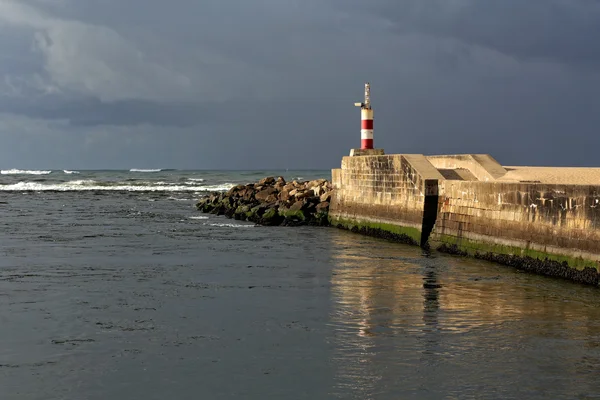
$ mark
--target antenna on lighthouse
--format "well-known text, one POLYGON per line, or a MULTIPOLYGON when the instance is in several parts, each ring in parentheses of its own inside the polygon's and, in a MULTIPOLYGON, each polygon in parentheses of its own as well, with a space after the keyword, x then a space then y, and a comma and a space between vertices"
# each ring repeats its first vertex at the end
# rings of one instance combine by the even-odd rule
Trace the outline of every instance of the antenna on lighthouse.
POLYGON ((361 149, 373 149, 373 111, 371 107, 370 94, 370 83, 366 82, 365 85, 364 102, 360 103, 355 103, 354 105, 361 108, 361 149))
POLYGON ((365 83, 365 95, 364 106, 366 109, 370 109, 371 108, 370 101, 370 85, 367 81, 367 83, 365 83))

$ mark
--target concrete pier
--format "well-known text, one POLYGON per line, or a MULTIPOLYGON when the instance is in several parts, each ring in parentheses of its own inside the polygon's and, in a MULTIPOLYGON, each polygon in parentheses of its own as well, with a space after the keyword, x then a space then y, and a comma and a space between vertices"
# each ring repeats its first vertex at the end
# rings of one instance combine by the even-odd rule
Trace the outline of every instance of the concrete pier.
POLYGON ((473 256, 516 266, 534 272, 598 285, 600 273, 600 168, 504 167, 488 154, 476 154, 429 156, 418 154, 365 154, 354 151, 351 156, 343 157, 341 168, 332 170, 333 195, 329 212, 331 225, 367 234, 386 237, 431 249, 473 256))

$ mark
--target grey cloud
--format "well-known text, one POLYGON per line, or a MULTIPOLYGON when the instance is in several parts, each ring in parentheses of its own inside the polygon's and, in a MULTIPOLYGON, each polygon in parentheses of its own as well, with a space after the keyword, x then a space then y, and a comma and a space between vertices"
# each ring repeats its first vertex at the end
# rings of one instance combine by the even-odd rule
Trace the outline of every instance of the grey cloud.
POLYGON ((242 1, 76 0, 0 0, 0 111, 11 124, 0 126, 0 139, 18 151, 1 148, 0 160, 13 165, 17 156, 29 162, 67 163, 68 168, 119 166, 194 168, 329 168, 338 165, 340 157, 359 142, 359 116, 352 103, 361 99, 364 80, 373 84, 376 144, 391 152, 489 152, 505 164, 598 164, 592 149, 598 146, 600 76, 592 67, 582 72, 580 67, 597 64, 599 46, 594 43, 600 23, 597 6, 589 1, 478 2, 467 0, 369 0, 242 1))
POLYGON ((143 124, 178 127, 193 126, 211 119, 210 109, 205 106, 193 103, 162 103, 140 100, 122 100, 105 103, 93 97, 81 98, 66 100, 56 95, 49 95, 41 98, 34 102, 29 99, 12 99, 8 102, 0 103, 0 111, 37 119, 58 120, 63 120, 74 126, 94 126, 98 125, 115 126, 132 126, 143 124))
POLYGON ((526 1, 516 0, 491 1, 471 0, 374 0, 367 2, 355 0, 346 1, 336 0, 339 8, 353 8, 367 15, 371 13, 391 22, 395 31, 401 34, 416 32, 433 35, 443 38, 454 38, 466 43, 488 47, 504 53, 524 59, 544 59, 584 66, 590 64, 597 65, 600 61, 600 46, 596 38, 600 37, 600 2, 585 0, 530 0, 526 1))
POLYGON ((92 97, 65 100, 59 95, 46 95, 33 100, 29 98, 14 98, 9 101, 0 101, 0 112, 8 113, 34 119, 61 121, 74 127, 83 126, 113 126, 118 127, 125 126, 148 125, 166 128, 171 127, 182 128, 209 125, 219 125, 229 127, 234 133, 244 126, 246 130, 259 129, 263 132, 270 132, 276 126, 284 131, 283 127, 291 121, 296 125, 308 122, 315 123, 320 119, 325 119, 330 115, 345 109, 353 111, 352 104, 339 103, 332 105, 322 101, 290 100, 273 102, 257 101, 228 101, 215 103, 205 102, 201 103, 187 102, 155 102, 139 100, 123 100, 106 103, 92 97), (306 118, 307 113, 312 118, 306 118))
MULTIPOLYGON (((291 168, 331 168, 336 166, 340 158, 347 151, 341 146, 336 149, 333 145, 338 138, 330 129, 316 127, 309 122, 300 122, 292 127, 278 123, 271 129, 241 129, 236 122, 189 127, 172 127, 167 131, 162 127, 146 124, 129 127, 84 126, 74 127, 63 120, 48 124, 43 119, 35 120, 24 117, 9 117, 0 114, 0 141, 4 144, 0 149, 0 168, 74 169, 93 168, 193 168, 206 169, 291 168), (331 158, 321 157, 323 148, 330 148, 331 158), (14 135, 16 127, 20 135, 14 135)), ((356 135, 349 136, 347 145, 356 141, 356 135)))

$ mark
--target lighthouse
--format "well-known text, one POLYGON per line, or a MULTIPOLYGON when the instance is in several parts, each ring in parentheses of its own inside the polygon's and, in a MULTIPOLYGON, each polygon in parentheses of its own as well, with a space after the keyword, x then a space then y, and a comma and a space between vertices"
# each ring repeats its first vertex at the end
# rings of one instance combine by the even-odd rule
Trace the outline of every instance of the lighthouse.
POLYGON ((383 155, 383 149, 374 149, 373 130, 373 110, 371 106, 370 93, 370 83, 366 82, 364 88, 364 102, 358 102, 353 104, 357 107, 360 107, 361 111, 361 145, 360 149, 352 149, 350 154, 351 156, 366 155, 383 155))
POLYGON ((364 102, 360 103, 355 103, 355 107, 356 106, 361 108, 361 150, 366 150, 373 149, 373 111, 371 106, 370 97, 370 84, 365 82, 364 102))

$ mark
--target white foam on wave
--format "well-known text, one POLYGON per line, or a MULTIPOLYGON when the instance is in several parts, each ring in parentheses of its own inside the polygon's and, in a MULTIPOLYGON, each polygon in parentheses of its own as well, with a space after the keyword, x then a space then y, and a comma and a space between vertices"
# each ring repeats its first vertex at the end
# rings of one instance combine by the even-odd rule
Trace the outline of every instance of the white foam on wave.
MULTIPOLYGON (((97 181, 88 179, 86 180, 75 180, 64 183, 66 184, 78 186, 79 185, 84 186, 97 185, 98 183, 97 181)), ((23 183, 25 182, 21 182, 19 183, 23 183)))
POLYGON ((222 227, 241 228, 252 228, 256 226, 254 225, 245 225, 230 223, 209 223, 207 224, 203 224, 206 225, 216 227, 222 227))
POLYGON ((223 183, 225 184, 214 185, 204 186, 200 186, 201 190, 199 191, 209 191, 214 192, 212 191, 218 192, 227 191, 232 188, 236 186, 236 184, 230 183, 223 183))
POLYGON ((199 186, 179 185, 175 184, 169 185, 129 185, 121 183, 107 184, 100 184, 96 181, 90 180, 76 180, 57 184, 46 184, 35 182, 19 182, 14 184, 0 185, 0 191, 97 191, 119 191, 142 192, 210 192, 215 191, 219 192, 228 190, 235 185, 231 183, 227 183, 219 185, 205 186, 199 186))
MULTIPOLYGON (((160 181, 155 181, 157 182, 141 182, 139 183, 143 184, 145 183, 149 185, 168 186, 173 185, 176 183, 160 181)), ((199 182, 181 182, 180 184, 192 186, 190 185, 197 185, 202 181, 197 181, 199 182)))
POLYGON ((143 172, 147 173, 156 172, 160 172, 163 170, 161 169, 136 169, 134 168, 129 170, 131 172, 143 172))
POLYGON ((196 182, 204 182, 205 179, 201 178, 188 178, 189 181, 196 182))
POLYGON ((64 170, 62 171, 66 174, 80 174, 80 172, 78 171, 64 170))
POLYGON ((207 216, 192 216, 190 217, 189 218, 189 219, 198 220, 206 220, 210 218, 207 216))
POLYGON ((0 173, 4 175, 15 175, 19 174, 28 175, 46 175, 51 173, 53 171, 49 170, 27 170, 12 169, 8 170, 1 170, 0 173))

